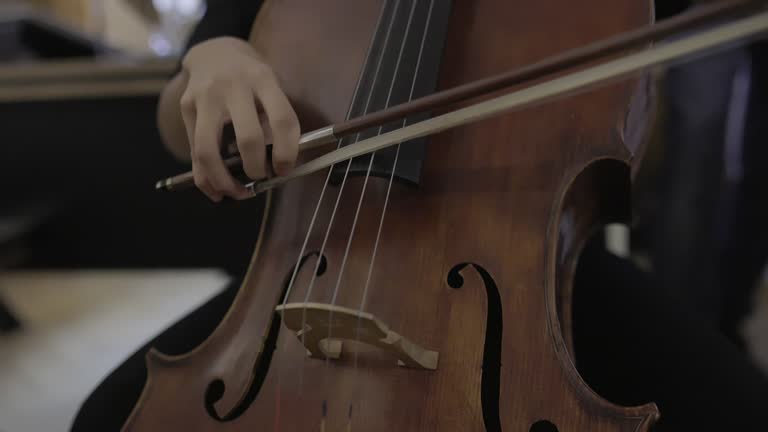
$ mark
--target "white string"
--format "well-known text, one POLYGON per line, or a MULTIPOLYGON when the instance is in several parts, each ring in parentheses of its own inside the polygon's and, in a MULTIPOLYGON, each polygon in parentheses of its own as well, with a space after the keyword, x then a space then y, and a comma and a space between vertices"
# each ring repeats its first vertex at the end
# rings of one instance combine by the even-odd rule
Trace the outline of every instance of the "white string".
MULTIPOLYGON (((350 248, 354 235, 356 226, 370 175, 376 153, 374 151, 371 156, 365 177, 353 222, 338 276, 331 302, 331 305, 335 305, 339 291, 350 248)), ((389 106, 392 94, 402 60, 403 54, 414 15, 417 0, 414 0, 410 12, 404 38, 399 51, 395 69, 388 93, 384 108, 388 108, 389 106)), ((384 126, 379 126, 377 134, 381 134, 384 126)), ((330 333, 331 326, 329 326, 329 339, 330 333)))
MULTIPOLYGON (((370 157, 361 191, 342 260, 330 304, 335 305, 337 301, 340 288, 349 254, 356 230, 356 228, 366 191, 375 157, 375 152, 370 157)), ((413 0, 408 19, 404 36, 400 46, 392 78, 385 103, 384 108, 388 108, 391 101, 391 97, 395 86, 402 62, 403 56, 413 20, 415 10, 417 4, 417 0, 413 0)), ((329 309, 328 324, 328 335, 326 340, 330 341, 332 337, 333 309, 329 309)), ((326 385, 329 372, 329 359, 326 355, 324 376, 326 376, 326 385)), ((347 420, 351 421, 352 405, 354 404, 350 402, 348 414, 351 417, 347 420)), ((377 134, 382 133, 383 125, 378 130, 377 134)), ((394 12, 396 16, 399 5, 399 2, 394 12)), ((385 43, 386 48, 389 34, 385 43)))
MULTIPOLYGON (((396 144, 396 151, 383 207, 382 213, 380 217, 379 225, 366 280, 358 312, 362 313, 366 302, 375 260, 377 253, 384 221, 388 206, 389 199, 395 171, 397 166, 401 144, 396 144)), ((426 27, 422 38, 413 80, 408 100, 412 100, 419 71, 426 39, 428 34, 434 4, 434 0, 430 0, 430 5, 428 13, 426 27)), ((359 339, 360 319, 358 319, 357 336, 359 339)), ((407 119, 403 119, 402 126, 405 126, 407 119)), ((355 356, 355 363, 357 360, 357 356, 355 356)))
MULTIPOLYGON (((306 251, 306 247, 314 227, 319 211, 322 202, 332 173, 330 168, 322 188, 310 222, 309 227, 296 261, 283 301, 282 306, 285 307, 295 282, 296 277, 303 257, 306 251)), ((358 93, 362 83, 362 76, 356 84, 351 103, 347 113, 346 117, 349 118, 359 95, 358 93)), ((370 58, 366 56, 363 66, 363 71, 367 66, 370 58)), ((376 27, 377 28, 380 26, 382 15, 380 14, 376 27)), ((341 147, 342 139, 337 142, 337 149, 341 147)), ((380 56, 379 64, 383 61, 380 56)), ((322 256, 318 256, 318 260, 321 260, 322 256)))
MULTIPOLYGON (((325 249, 342 194, 347 180, 351 164, 351 158, 347 163, 346 169, 339 190, 325 235, 320 250, 320 256, 322 256, 325 249)), ((374 83, 368 95, 364 109, 364 113, 368 112, 375 88, 375 83, 377 82, 383 61, 383 58, 377 65, 372 82, 374 83)), ((400 0, 396 0, 395 8, 392 19, 388 26, 382 50, 382 54, 386 51, 394 22, 394 18, 399 7, 400 0)), ((316 280, 316 274, 321 262, 318 260, 304 300, 305 304, 309 300, 316 280)), ((306 309, 305 307, 302 325, 302 330, 306 325, 306 309)), ((357 133, 354 142, 359 141, 361 133, 357 133)))
MULTIPOLYGON (((292 272, 290 280, 282 301, 282 306, 285 307, 287 303, 295 283, 296 278, 310 238, 316 222, 320 207, 323 201, 332 173, 332 169, 329 169, 312 216, 310 223, 292 272)), ((349 118, 356 103, 362 83, 362 76, 357 81, 346 117, 349 118)), ((280 378, 283 372, 283 363, 279 363, 278 370, 278 394, 281 394, 282 381, 280 378)), ((370 60, 370 56, 366 56, 361 69, 366 69, 370 60)), ((375 28, 379 28, 384 14, 380 14, 375 28)), ((319 264, 322 259, 322 251, 317 258, 319 264)), ((337 142, 337 150, 342 144, 342 139, 337 142)), ((316 266, 313 276, 317 273, 318 266, 316 266)), ((383 60, 380 55, 379 65, 383 60)), ((386 6, 386 0, 382 8, 386 6)), ((304 342, 302 335, 302 346, 304 342)))
MULTIPOLYGON (((311 276, 310 282, 304 300, 305 305, 308 302, 314 287, 317 277, 317 273, 322 260, 329 236, 337 213, 338 207, 348 176, 351 164, 351 159, 347 161, 345 172, 334 205, 319 253, 317 262, 311 276)), ((383 61, 383 57, 390 38, 396 12, 399 7, 400 0, 396 0, 395 7, 395 13, 389 23, 385 37, 384 44, 381 52, 382 54, 377 65, 372 82, 374 82, 367 97, 363 112, 367 113, 369 108, 381 68, 383 61)), ((306 329, 306 306, 303 307, 302 314, 302 324, 300 329, 306 329)), ((301 368, 299 375, 299 385, 300 393, 303 386, 303 376, 304 368, 301 368)), ((361 134, 357 133, 354 142, 358 142, 361 134)), ((302 345, 304 345, 305 332, 302 332, 302 345)), ((329 179, 331 173, 332 169, 329 173, 329 179)))
MULTIPOLYGON (((396 146, 393 164, 391 168, 390 176, 374 245, 365 284, 358 311, 358 316, 355 333, 355 342, 358 343, 360 339, 361 321, 360 315, 365 306, 375 260, 377 253, 389 200, 395 172, 399 158, 400 144, 396 146)), ((429 30, 434 3, 434 0, 430 0, 430 4, 425 28, 420 45, 418 56, 408 100, 412 100, 414 93, 422 58, 426 40, 429 30)), ((409 19, 405 37, 401 49, 400 56, 402 57, 404 46, 410 32, 414 10, 418 1, 414 0, 414 2, 409 19)), ((353 382, 355 382, 359 373, 358 363, 359 353, 356 349, 354 355, 353 369, 355 370, 353 382)), ((375 153, 371 157, 371 164, 369 164, 368 171, 366 175, 366 182, 363 187, 363 194, 365 189, 375 153)), ((397 77, 398 69, 396 69, 387 101, 387 106, 389 103, 389 97, 397 77)), ((351 429, 352 403, 350 403, 348 415, 351 429)), ((401 58, 398 58, 397 68, 399 68, 401 58)), ((362 195, 358 206, 358 212, 362 201, 362 195)), ((331 335, 329 325, 329 340, 331 335)), ((403 126, 407 120, 403 119, 403 126)), ((380 134, 383 127, 379 127, 380 134)), ((337 291, 339 282, 337 280, 337 291)), ((357 213, 355 219, 357 219, 357 213)))

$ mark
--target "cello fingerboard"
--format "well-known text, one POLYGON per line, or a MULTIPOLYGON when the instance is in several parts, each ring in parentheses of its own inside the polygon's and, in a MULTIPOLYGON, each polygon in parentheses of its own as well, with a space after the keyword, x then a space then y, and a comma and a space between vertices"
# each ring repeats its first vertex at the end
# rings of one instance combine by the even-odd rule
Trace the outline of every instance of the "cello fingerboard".
MULTIPOLYGON (((350 110, 349 119, 390 107, 433 93, 437 87, 440 66, 452 5, 452 0, 387 0, 382 9, 382 15, 374 35, 350 110)), ((402 143, 395 164, 396 146, 374 153, 372 167, 369 154, 353 159, 349 168, 349 176, 366 175, 371 165, 370 175, 389 179, 395 167, 394 178, 408 184, 419 185, 425 154, 426 137, 402 143)), ((344 146, 428 118, 430 113, 413 116, 345 138, 340 145, 344 146)), ((346 173, 347 163, 340 163, 333 167, 332 184, 338 184, 346 173)))

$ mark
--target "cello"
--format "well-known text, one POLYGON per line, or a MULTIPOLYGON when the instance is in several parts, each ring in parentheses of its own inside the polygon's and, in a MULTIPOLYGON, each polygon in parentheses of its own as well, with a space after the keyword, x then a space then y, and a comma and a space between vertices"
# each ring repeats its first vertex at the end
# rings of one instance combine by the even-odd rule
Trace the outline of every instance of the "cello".
MULTIPOLYGON (((533 430, 647 430, 660 414, 653 404, 622 408, 602 399, 587 387, 575 368, 570 334, 572 278, 581 248, 589 236, 607 222, 629 219, 632 177, 642 159, 644 137, 653 108, 652 76, 628 76, 596 89, 490 117, 490 112, 544 99, 542 95, 566 93, 576 80, 557 81, 560 87, 545 83, 475 105, 459 102, 460 109, 434 116, 422 111, 397 120, 375 114, 450 89, 649 25, 654 14, 650 0, 570 2, 557 1, 328 0, 322 3, 297 0, 267 0, 255 21, 250 41, 269 61, 299 114, 308 144, 289 182, 278 178, 252 184, 253 192, 265 192, 267 204, 252 260, 232 307, 212 335, 192 352, 172 357, 152 350, 147 357, 148 381, 123 430, 282 430, 295 431, 408 430, 533 430), (324 154, 320 146, 335 141, 338 150, 324 154)), ((619 73, 606 68, 579 75, 582 82, 601 81, 619 73)))

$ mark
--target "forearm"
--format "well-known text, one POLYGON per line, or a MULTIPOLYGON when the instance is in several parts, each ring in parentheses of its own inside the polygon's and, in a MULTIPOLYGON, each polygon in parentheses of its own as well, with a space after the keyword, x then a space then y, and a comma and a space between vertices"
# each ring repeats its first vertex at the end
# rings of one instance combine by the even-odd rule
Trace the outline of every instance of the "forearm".
MULTIPOLYGON (((252 24, 261 5, 262 0, 218 0, 214 2, 209 2, 205 14, 198 24, 189 38, 185 52, 200 43, 217 37, 228 36, 247 40, 252 24)), ((190 147, 181 113, 180 100, 187 86, 188 79, 183 69, 169 82, 161 94, 157 109, 157 122, 162 140, 167 149, 176 157, 185 161, 190 160, 190 147)))
POLYGON ((178 159, 184 161, 190 161, 190 146, 182 116, 180 106, 180 99, 186 88, 188 80, 187 72, 181 70, 165 87, 160 96, 157 113, 157 124, 162 141, 168 151, 178 159))

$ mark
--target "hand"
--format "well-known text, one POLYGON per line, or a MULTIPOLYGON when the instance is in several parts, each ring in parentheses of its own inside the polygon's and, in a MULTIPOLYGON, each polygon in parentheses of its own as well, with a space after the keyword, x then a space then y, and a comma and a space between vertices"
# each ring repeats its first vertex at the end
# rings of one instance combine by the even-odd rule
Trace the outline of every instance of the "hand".
POLYGON ((202 42, 189 50, 182 62, 184 72, 188 74, 188 84, 181 98, 181 111, 190 146, 195 185, 212 200, 218 202, 224 195, 236 199, 247 198, 247 193, 243 185, 233 178, 223 163, 221 138, 224 125, 231 121, 235 134, 237 147, 241 156, 245 173, 250 179, 257 180, 267 176, 265 137, 271 138, 273 171, 278 175, 285 174, 293 167, 297 156, 300 127, 295 113, 271 69, 246 41, 229 37, 219 37, 202 42))

